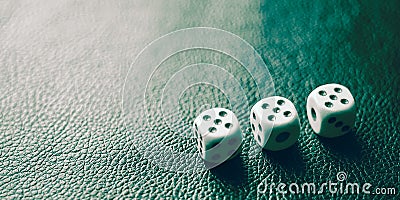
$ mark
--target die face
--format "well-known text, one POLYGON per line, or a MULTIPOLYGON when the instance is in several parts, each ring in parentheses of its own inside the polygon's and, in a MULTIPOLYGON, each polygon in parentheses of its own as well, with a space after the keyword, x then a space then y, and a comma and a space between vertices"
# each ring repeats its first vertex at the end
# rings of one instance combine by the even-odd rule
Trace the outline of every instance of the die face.
POLYGON ((253 134, 256 141, 260 146, 266 149, 274 151, 281 150, 289 147, 294 144, 297 140, 299 135, 300 127, 299 121, 298 114, 292 102, 284 97, 275 96, 267 98, 261 100, 254 105, 252 109, 250 119, 251 127, 253 134))
POLYGON ((354 108, 350 110, 343 111, 336 113, 331 113, 327 114, 325 118, 322 120, 321 125, 320 135, 328 138, 337 137, 345 134, 349 132, 350 132, 354 125, 355 121, 355 115, 354 108))
POLYGON ((235 154, 241 145, 242 139, 242 134, 240 130, 239 123, 234 113, 227 109, 221 108, 215 108, 204 111, 195 119, 193 126, 193 130, 195 135, 197 139, 197 147, 200 153, 201 157, 205 160, 209 162, 217 163, 221 163, 231 157, 235 154))
POLYGON ((272 109, 275 108, 276 104, 275 100, 272 98, 266 98, 261 100, 254 105, 251 110, 250 119, 250 125, 255 139, 258 144, 263 147, 268 139, 270 135, 275 122, 275 116, 272 112, 272 109))
POLYGON ((355 116, 355 102, 353 97, 350 91, 345 87, 341 85, 337 84, 326 84, 328 85, 323 85, 317 88, 311 92, 307 100, 307 115, 311 126, 315 133, 325 137, 335 137, 340 136, 348 132, 354 126, 355 116))
POLYGON ((265 149, 273 151, 277 151, 285 149, 293 145, 298 139, 300 132, 300 125, 299 118, 297 117, 289 123, 274 127, 271 133, 271 135, 264 147, 265 149))

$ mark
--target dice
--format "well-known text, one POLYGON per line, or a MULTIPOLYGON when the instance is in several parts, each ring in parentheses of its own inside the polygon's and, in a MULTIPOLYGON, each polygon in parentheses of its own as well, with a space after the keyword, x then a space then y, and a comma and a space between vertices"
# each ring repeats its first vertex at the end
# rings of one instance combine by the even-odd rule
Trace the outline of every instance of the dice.
POLYGON ((265 149, 273 151, 277 151, 285 149, 293 145, 298 139, 300 131, 300 123, 297 111, 295 107, 291 101, 283 97, 277 96, 266 98, 261 100, 254 105, 251 110, 250 119, 251 128, 255 139, 258 144, 265 149))
POLYGON ((193 126, 193 131, 195 136, 197 140, 197 148, 200 154, 201 158, 210 163, 220 164, 227 160, 232 158, 239 154, 241 150, 241 146, 243 137, 240 128, 239 123, 237 118, 233 112, 227 109, 223 108, 215 108, 204 111, 195 119, 193 126))
POLYGON ((315 133, 321 136, 331 138, 340 136, 350 132, 354 125, 355 121, 355 104, 354 99, 349 89, 342 85, 336 84, 327 84, 318 87, 309 94, 307 101, 307 115, 311 126, 315 133))

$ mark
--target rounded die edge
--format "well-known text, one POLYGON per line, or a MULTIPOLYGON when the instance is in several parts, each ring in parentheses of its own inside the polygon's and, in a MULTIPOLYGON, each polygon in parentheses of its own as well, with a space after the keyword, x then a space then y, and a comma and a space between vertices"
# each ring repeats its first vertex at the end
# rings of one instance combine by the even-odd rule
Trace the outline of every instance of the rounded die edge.
POLYGON ((320 121, 323 117, 323 115, 321 115, 321 112, 317 112, 318 109, 315 109, 320 107, 321 106, 316 103, 317 101, 318 100, 312 97, 315 97, 310 94, 307 100, 306 105, 306 112, 307 118, 312 129, 314 133, 319 134, 321 130, 321 123, 319 123, 320 121), (312 110, 312 109, 314 109, 314 115, 312 110), (312 116, 316 115, 315 116, 315 117, 312 116))

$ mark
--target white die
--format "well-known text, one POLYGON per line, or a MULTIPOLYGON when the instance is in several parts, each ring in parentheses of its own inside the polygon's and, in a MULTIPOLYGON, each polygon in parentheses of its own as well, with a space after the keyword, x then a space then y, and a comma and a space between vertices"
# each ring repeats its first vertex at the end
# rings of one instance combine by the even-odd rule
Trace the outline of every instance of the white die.
POLYGON ((354 125, 356 112, 355 103, 354 99, 349 89, 342 85, 336 84, 327 84, 318 87, 309 94, 307 101, 307 113, 308 119, 312 128, 316 134, 326 137, 331 138, 340 136, 350 132, 354 125))
POLYGON ((238 154, 241 149, 241 145, 243 137, 240 128, 239 123, 237 118, 233 112, 227 109, 223 108, 214 108, 205 111, 200 114, 195 120, 193 126, 193 131, 195 136, 197 140, 197 148, 201 156, 205 161, 219 164, 227 160, 232 158, 238 154))
POLYGON ((300 123, 297 111, 295 107, 291 101, 283 97, 277 96, 266 98, 261 100, 254 105, 251 111, 250 122, 252 131, 255 139, 258 144, 265 149, 273 151, 283 150, 293 145, 298 139, 300 131, 300 123))

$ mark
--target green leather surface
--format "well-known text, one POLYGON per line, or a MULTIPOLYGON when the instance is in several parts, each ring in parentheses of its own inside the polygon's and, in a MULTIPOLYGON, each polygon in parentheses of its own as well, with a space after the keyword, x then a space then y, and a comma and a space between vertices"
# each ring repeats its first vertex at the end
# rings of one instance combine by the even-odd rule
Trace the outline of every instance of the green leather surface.
MULTIPOLYGON (((260 1, 158 1, 154 0, 126 1, 66 1, 30 1, 17 0, 13 1, 0 1, 0 198, 195 198, 268 198, 269 194, 263 195, 256 191, 262 181, 292 183, 335 181, 338 171, 346 172, 348 182, 370 183, 375 187, 396 187, 399 194, 399 169, 400 55, 400 2, 396 0, 378 1, 325 1, 264 0, 260 1), (215 27, 229 31, 245 39, 271 64, 269 69, 274 80, 276 93, 293 101, 300 115, 301 129, 299 142, 292 148, 279 153, 263 152, 252 157, 248 154, 253 135, 246 131, 242 156, 213 170, 192 174, 163 169, 147 158, 141 147, 151 148, 151 143, 161 137, 166 146, 177 151, 194 151, 195 142, 180 139, 161 123, 161 117, 157 113, 147 116, 146 109, 152 112, 158 108, 142 108, 143 87, 131 92, 137 95, 137 110, 129 115, 149 117, 149 124, 141 124, 128 120, 121 105, 124 81, 130 66, 140 51, 153 40, 172 31, 193 26, 215 27), (317 86, 333 82, 343 84, 353 92, 357 106, 356 131, 342 138, 329 140, 316 137, 307 121, 305 108, 307 95, 317 86)), ((198 50, 181 53, 161 66, 149 84, 155 88, 163 84, 172 73, 173 66, 204 61, 222 64, 241 81, 251 106, 258 100, 251 81, 241 66, 218 54, 198 50)), ((229 106, 228 98, 211 86, 198 86, 187 89, 181 99, 183 110, 198 110, 200 104, 208 103, 214 106, 229 106), (204 97, 198 97, 198 91, 202 91, 204 97)), ((338 196, 325 193, 318 196, 307 194, 276 196, 289 199, 322 198, 351 199, 389 199, 397 196, 371 195, 352 195, 338 196)), ((244 125, 248 116, 244 115, 237 116, 244 125)), ((157 97, 159 91, 150 89, 151 97, 157 97)), ((194 118, 188 111, 186 122, 194 118)), ((153 148, 158 155, 163 156, 163 152, 153 148)))

